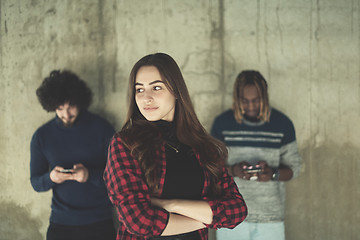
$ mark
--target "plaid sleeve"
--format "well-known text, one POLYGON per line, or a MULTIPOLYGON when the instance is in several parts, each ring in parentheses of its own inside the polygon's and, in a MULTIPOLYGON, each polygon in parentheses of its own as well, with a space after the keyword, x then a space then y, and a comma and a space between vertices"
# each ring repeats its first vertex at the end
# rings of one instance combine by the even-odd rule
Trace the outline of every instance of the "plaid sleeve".
POLYGON ((143 178, 142 179, 143 174, 138 161, 131 156, 129 150, 123 145, 122 141, 119 137, 114 136, 111 141, 109 147, 107 164, 104 173, 104 178, 110 199, 117 209, 119 220, 125 225, 128 232, 135 235, 142 236, 154 236, 161 235, 168 222, 169 216, 168 212, 160 208, 151 205, 149 190, 143 178))
POLYGON ((228 175, 228 174, 224 166, 223 169, 223 176, 218 184, 221 184, 223 190, 223 194, 221 198, 217 199, 213 199, 205 198, 206 202, 207 200, 213 212, 213 222, 206 227, 216 229, 221 228, 234 228, 239 224, 244 221, 247 215, 247 207, 244 200, 242 196, 239 192, 237 187, 232 177, 228 175))

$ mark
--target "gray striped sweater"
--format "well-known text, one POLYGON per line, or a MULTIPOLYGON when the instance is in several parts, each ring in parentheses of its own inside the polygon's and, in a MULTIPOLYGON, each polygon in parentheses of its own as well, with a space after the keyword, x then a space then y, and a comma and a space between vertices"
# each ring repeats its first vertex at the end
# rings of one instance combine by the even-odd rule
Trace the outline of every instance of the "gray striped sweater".
MULTIPOLYGON (((270 122, 261 122, 255 123, 244 120, 242 124, 236 122, 233 111, 229 110, 216 117, 212 127, 211 134, 218 139, 222 141, 227 145, 229 152, 228 164, 232 165, 239 162, 246 161, 251 164, 255 165, 258 161, 263 160, 267 162, 270 167, 277 167, 281 164, 285 164, 293 170, 293 177, 298 176, 301 165, 301 158, 298 152, 294 127, 290 119, 278 110, 271 108, 270 122)), ((285 209, 285 183, 277 181, 262 182, 242 180, 237 177, 234 178, 240 192, 243 196, 248 207, 248 217, 245 221, 263 223, 284 221, 285 209)))

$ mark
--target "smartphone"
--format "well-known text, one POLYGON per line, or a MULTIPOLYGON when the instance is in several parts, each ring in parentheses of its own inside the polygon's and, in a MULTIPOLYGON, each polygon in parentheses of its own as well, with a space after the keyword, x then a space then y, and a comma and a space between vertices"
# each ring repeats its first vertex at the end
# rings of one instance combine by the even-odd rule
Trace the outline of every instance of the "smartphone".
POLYGON ((58 172, 71 174, 73 173, 73 169, 63 169, 58 172))
POLYGON ((247 172, 248 173, 258 173, 262 171, 261 167, 255 166, 249 166, 243 169, 243 170, 247 172))

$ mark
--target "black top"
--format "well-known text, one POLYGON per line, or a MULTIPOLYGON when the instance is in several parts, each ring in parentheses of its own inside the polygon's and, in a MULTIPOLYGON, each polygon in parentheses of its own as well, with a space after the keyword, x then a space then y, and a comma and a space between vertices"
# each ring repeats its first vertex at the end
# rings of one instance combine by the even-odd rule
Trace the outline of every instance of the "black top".
MULTIPOLYGON (((156 123, 164 137, 166 144, 166 170, 165 181, 162 196, 163 199, 178 199, 201 200, 201 196, 205 179, 203 170, 198 161, 191 147, 182 143, 177 139, 174 124, 166 121, 161 120, 156 122, 156 123)), ((193 237, 194 233, 198 235, 197 231, 192 233, 178 235, 176 236, 186 239, 186 235, 191 234, 193 237)), ((152 239, 166 239, 166 237, 158 237, 152 239)), ((197 239, 196 237, 190 239, 197 239)))

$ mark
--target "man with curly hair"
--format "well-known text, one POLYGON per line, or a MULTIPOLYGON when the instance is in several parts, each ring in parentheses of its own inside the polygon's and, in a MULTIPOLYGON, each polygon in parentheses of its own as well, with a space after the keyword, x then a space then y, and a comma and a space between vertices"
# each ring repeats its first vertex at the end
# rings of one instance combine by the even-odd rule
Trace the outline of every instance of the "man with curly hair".
POLYGON ((36 130, 31 141, 31 158, 30 163, 31 183, 35 191, 42 192, 52 189, 53 193, 52 200, 50 222, 47 232, 47 240, 74 239, 98 239, 105 240, 115 239, 115 233, 112 214, 112 206, 108 198, 106 188, 102 177, 106 162, 108 144, 114 133, 114 128, 104 119, 88 111, 89 106, 92 100, 92 93, 84 81, 70 71, 59 71, 53 70, 36 91, 39 101, 46 112, 56 112, 55 117, 36 130))

